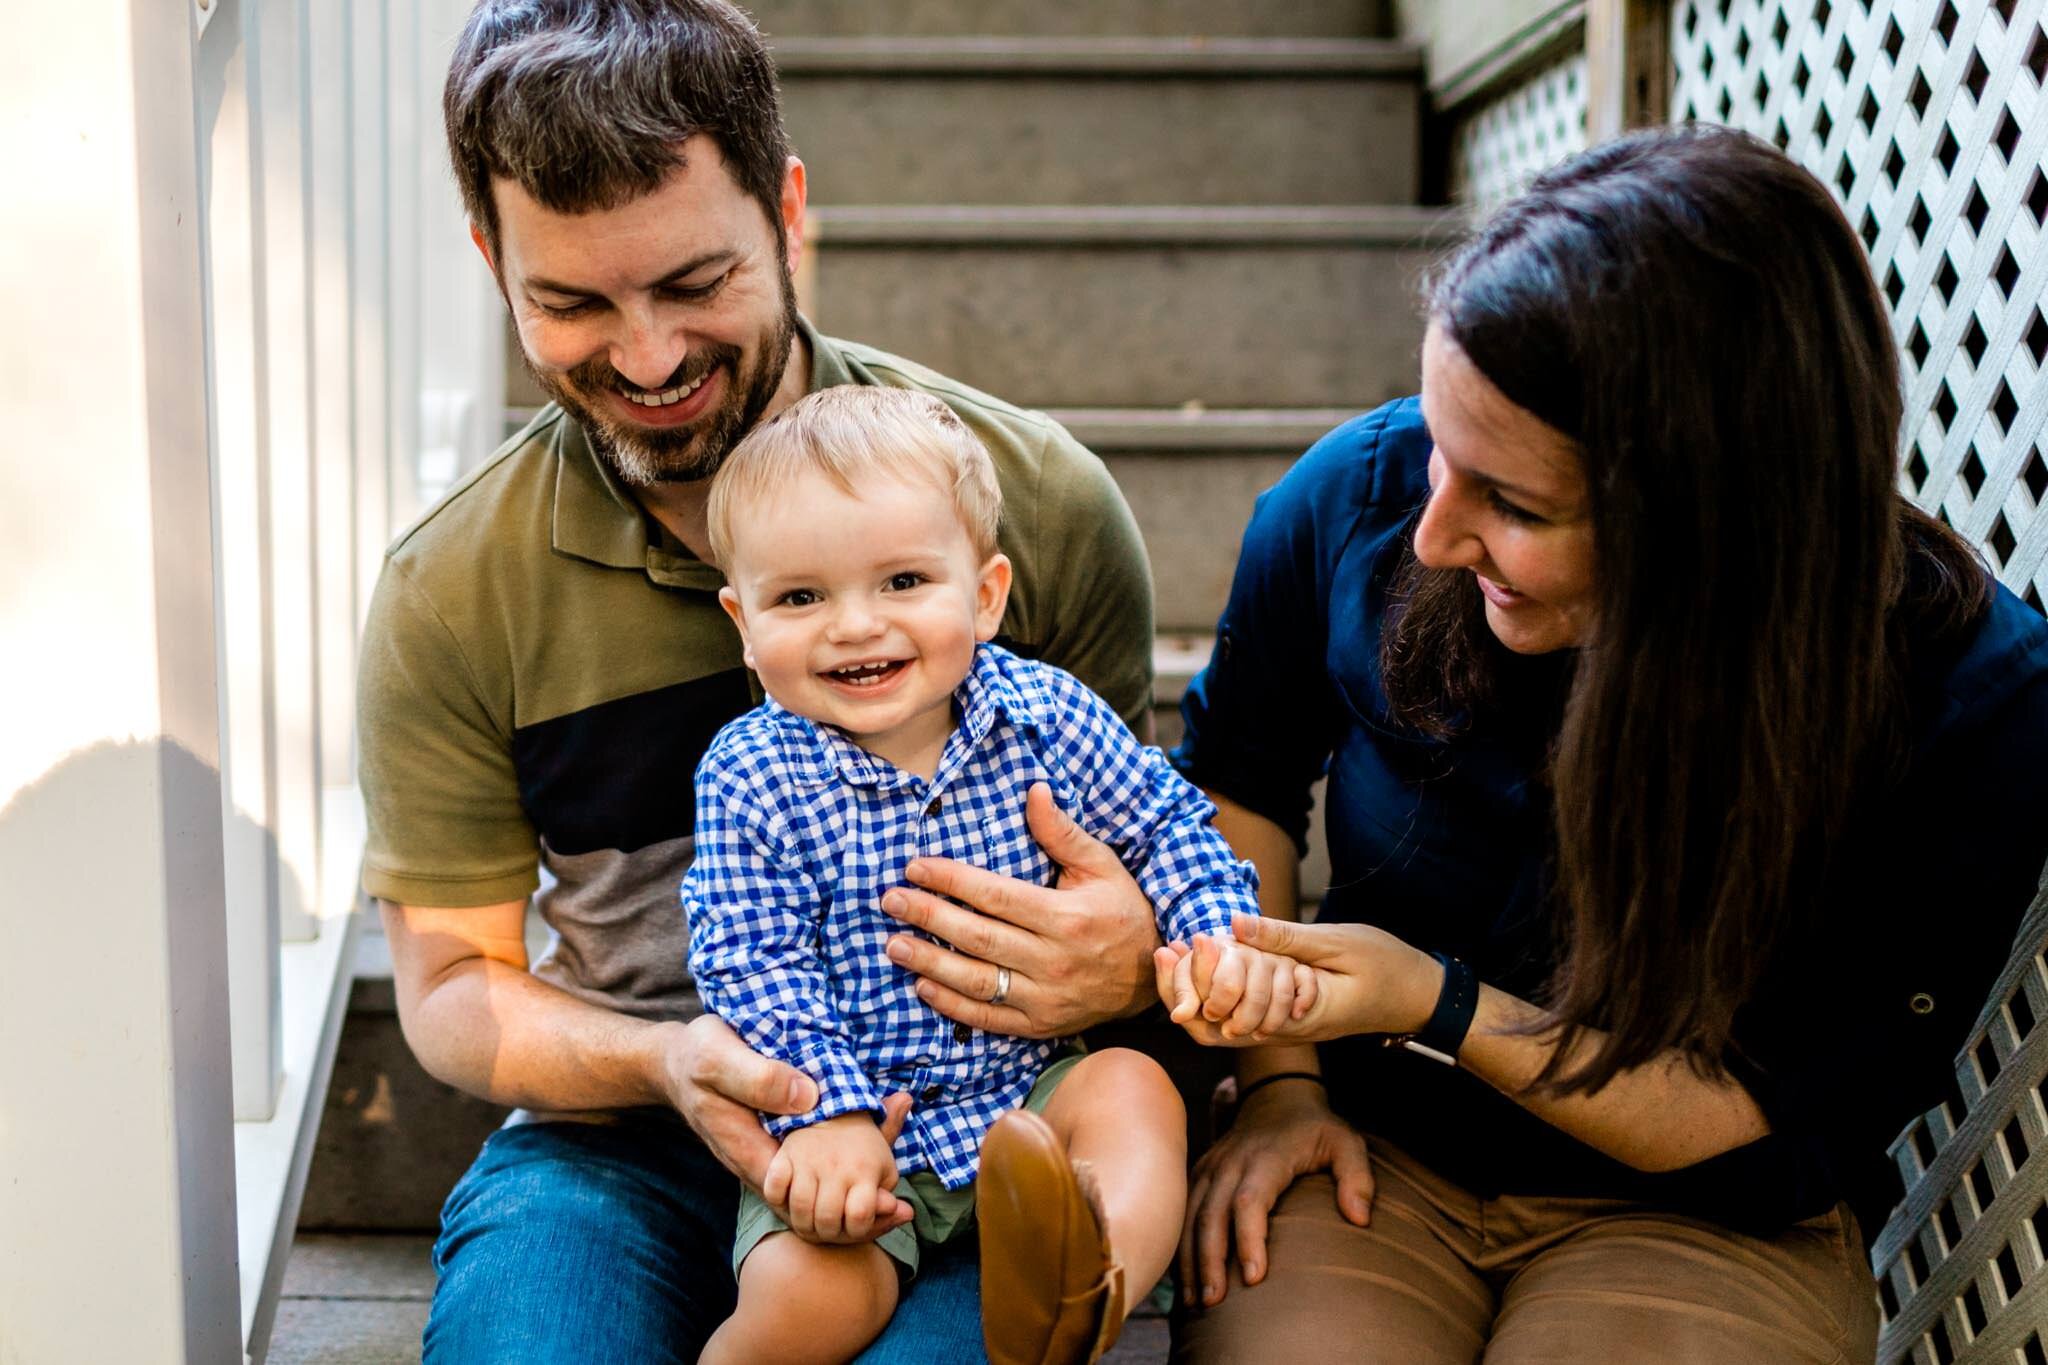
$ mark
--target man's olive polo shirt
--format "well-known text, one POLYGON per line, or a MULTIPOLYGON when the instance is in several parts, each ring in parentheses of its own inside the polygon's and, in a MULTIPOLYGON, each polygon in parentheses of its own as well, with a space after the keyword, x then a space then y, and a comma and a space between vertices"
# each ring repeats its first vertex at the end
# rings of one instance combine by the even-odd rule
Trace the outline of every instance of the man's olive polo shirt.
MULTIPOLYGON (((557 938, 534 972, 579 997, 652 1018, 693 1012, 678 883, 692 856, 693 770, 716 731, 760 699, 735 630, 715 597, 724 580, 651 519, 591 451, 582 428, 551 405, 389 549, 365 626, 358 694, 361 777, 370 826, 362 882, 372 896, 425 907, 479 906, 524 898, 551 872, 538 906, 557 938)), ((1150 700, 1153 596, 1141 539, 1127 506, 1101 462, 1047 416, 1015 408, 897 357, 819 335, 805 322, 813 389, 851 383, 919 389, 946 401, 989 447, 1005 500, 999 540, 1016 573, 1000 640, 1019 653, 1053 662, 1081 677, 1138 729, 1150 700)))

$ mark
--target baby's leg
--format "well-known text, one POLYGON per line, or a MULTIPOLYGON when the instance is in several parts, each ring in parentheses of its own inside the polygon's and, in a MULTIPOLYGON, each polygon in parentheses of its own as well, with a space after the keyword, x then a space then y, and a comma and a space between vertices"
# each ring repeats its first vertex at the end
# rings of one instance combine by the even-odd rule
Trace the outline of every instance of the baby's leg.
POLYGON ((899 1299, 896 1265, 875 1243, 829 1246, 807 1243, 788 1231, 763 1237, 742 1263, 738 1277, 738 1305, 733 1315, 714 1334, 699 1357, 700 1365, 809 1365, 849 1361, 883 1331, 899 1299))
POLYGON ((1173 1085, 1159 1064, 1130 1049, 1108 1049, 1086 1055, 1061 1081, 1044 1109, 1044 1117, 1098 1194, 1110 1244, 1125 1271, 1126 1309, 1134 1306, 1164 1274, 1178 1246, 1186 1196, 1185 1110, 1173 1085))

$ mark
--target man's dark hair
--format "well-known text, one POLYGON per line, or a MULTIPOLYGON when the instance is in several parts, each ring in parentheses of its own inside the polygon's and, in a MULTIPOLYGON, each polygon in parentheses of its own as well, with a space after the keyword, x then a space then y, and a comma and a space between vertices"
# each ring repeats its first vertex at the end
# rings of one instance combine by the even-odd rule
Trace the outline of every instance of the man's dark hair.
POLYGON ((511 179, 550 211, 572 214, 615 208, 653 190, 680 164, 679 143, 699 132, 713 138, 739 188, 761 205, 781 242, 780 194, 790 149, 782 123, 774 68, 760 34, 743 13, 723 0, 480 0, 459 36, 443 94, 444 118, 454 172, 468 215, 496 254, 499 226, 490 184, 493 176, 511 179))
MULTIPOLYGON (((1557 909, 1564 947, 1548 1000, 1562 1043, 1540 1080, 1566 1092, 1595 1090, 1622 1070, 1676 1048, 1708 1075, 1728 1065, 1736 1013, 1756 990, 1775 947, 1804 933, 1831 842, 1858 794, 1879 787, 1904 759, 1907 649, 1952 637, 1986 606, 1991 582, 1965 543, 1896 492, 1902 397, 1892 327, 1858 239, 1825 187, 1781 153, 1745 134, 1703 125, 1629 135, 1559 165, 1489 220, 1433 282, 1429 319, 1504 396, 1575 443, 1588 489, 1598 601, 1590 638, 1580 643, 1551 757, 1557 909)), ((1491 635, 1471 573, 1424 568, 1409 550, 1382 645, 1385 687, 1397 716, 1445 738, 1504 705, 1505 650, 1491 635)))

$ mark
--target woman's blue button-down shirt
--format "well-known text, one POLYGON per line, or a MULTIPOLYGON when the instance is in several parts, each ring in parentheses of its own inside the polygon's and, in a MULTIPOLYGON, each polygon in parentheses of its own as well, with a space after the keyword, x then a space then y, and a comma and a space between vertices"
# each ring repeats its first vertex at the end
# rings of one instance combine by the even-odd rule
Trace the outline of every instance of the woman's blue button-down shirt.
MULTIPOLYGON (((1549 1127, 1468 1074, 1360 1039, 1327 1046, 1323 1060, 1338 1111, 1476 1191, 1629 1197, 1768 1232, 1849 1199, 1871 1234, 1899 1189, 1884 1148, 1911 1116, 1940 1102, 1951 1082, 1950 1063, 1999 969, 2048 856, 2048 623, 2002 588, 1970 638, 1913 658, 1913 761, 1899 784, 1870 802, 1839 848, 1818 943, 1786 954, 1738 1023, 1742 1077, 1773 1124, 1770 1137, 1678 1172, 1638 1173, 1549 1127)), ((1186 774, 1304 838, 1312 783, 1325 773, 1332 880, 1321 918, 1375 923, 1419 946, 1465 957, 1487 982, 1526 998, 1540 995, 1556 953, 1543 876, 1552 827, 1542 763, 1566 680, 1564 656, 1515 659, 1510 678, 1520 714, 1448 743, 1424 739, 1392 719, 1380 684, 1379 643, 1389 584, 1427 490, 1428 435, 1412 398, 1352 419, 1320 441, 1256 507, 1211 661, 1183 701, 1187 737, 1174 758, 1186 774)))

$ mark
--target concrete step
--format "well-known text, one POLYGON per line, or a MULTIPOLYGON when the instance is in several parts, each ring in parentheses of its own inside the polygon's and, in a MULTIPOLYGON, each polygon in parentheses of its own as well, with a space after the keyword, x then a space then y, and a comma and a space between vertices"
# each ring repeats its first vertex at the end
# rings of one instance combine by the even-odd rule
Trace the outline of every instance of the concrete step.
POLYGON ((441 1203, 508 1111, 464 1094, 429 1076, 419 1065, 402 1036, 395 1005, 388 947, 380 932, 364 932, 359 943, 353 988, 299 1217, 302 1230, 362 1233, 430 1233, 438 1228, 441 1203))
POLYGON ((1413 45, 1367 39, 1014 38, 792 39, 776 44, 788 129, 810 172, 815 204, 1343 204, 1412 202, 1418 192, 1423 53, 1413 45))
POLYGON ((1392 207, 1223 209, 1183 206, 1114 209, 1040 206, 992 208, 820 208, 812 214, 816 255, 810 313, 826 331, 881 346, 1021 404, 1043 407, 1174 407, 1193 401, 1212 408, 1324 407, 1360 410, 1416 387, 1421 324, 1416 300, 1423 271, 1455 238, 1463 219, 1453 210, 1392 207))
POLYGON ((881 33, 925 36, 990 35, 1086 36, 1090 35, 1372 37, 1391 33, 1389 0, 1285 0, 1277 4, 1232 0, 1066 0, 1062 3, 1035 4, 1009 0, 891 0, 885 5, 872 0, 746 0, 744 6, 772 39, 787 36, 854 36, 881 33))
MULTIPOLYGON (((288 1263, 278 1315, 267 1358, 269 1365, 386 1365, 420 1359, 421 1334, 437 1279, 430 1260, 433 1239, 429 1236, 309 1234, 297 1239, 288 1263)), ((1168 1326, 1153 1304, 1139 1305, 1113 1349, 1102 1358, 1105 1365, 1148 1365, 1168 1359, 1168 1326)))
POLYGON ((1258 494, 1278 481, 1295 459, 1329 429, 1354 414, 1349 410, 1213 410, 1063 409, 1053 414, 1104 460, 1122 488, 1143 533, 1154 573, 1157 628, 1168 633, 1211 631, 1227 599, 1242 534, 1258 494))

